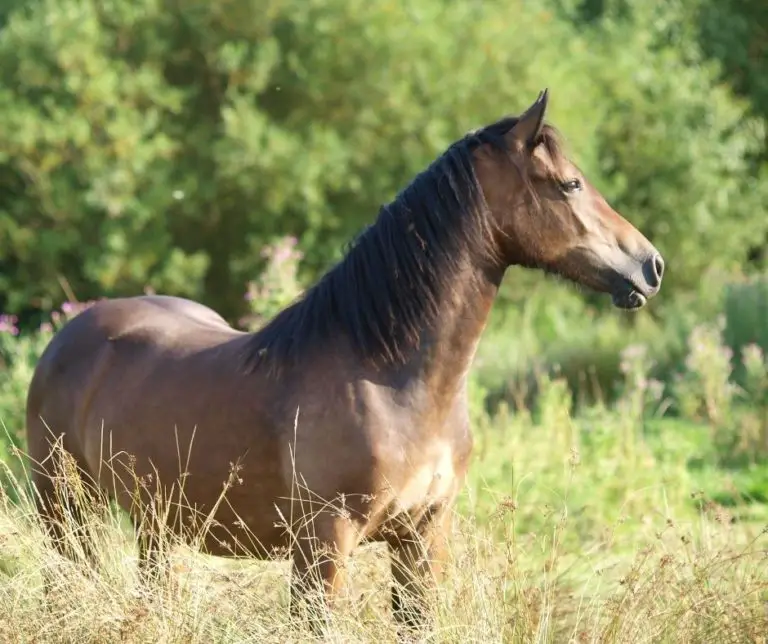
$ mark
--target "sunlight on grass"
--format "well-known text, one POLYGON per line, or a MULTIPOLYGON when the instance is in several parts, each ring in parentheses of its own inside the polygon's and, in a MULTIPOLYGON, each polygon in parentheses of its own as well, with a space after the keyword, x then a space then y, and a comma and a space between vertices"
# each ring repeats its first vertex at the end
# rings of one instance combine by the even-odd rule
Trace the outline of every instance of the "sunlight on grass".
MULTIPOLYGON (((621 443, 630 435, 616 426, 617 415, 571 420, 563 400, 552 394, 541 410, 513 415, 503 412, 479 426, 477 455, 454 522, 450 562, 437 602, 437 620, 424 641, 451 642, 759 642, 768 630, 768 563, 764 523, 736 519, 732 512, 696 494, 696 482, 686 473, 683 449, 662 460, 663 449, 636 435, 631 455, 621 443)), ((1 599, 0 640, 6 642, 311 642, 309 630, 288 618, 287 563, 234 561, 203 556, 187 546, 176 547, 168 576, 152 585, 139 582, 135 541, 129 525, 119 513, 90 517, 97 544, 97 569, 62 558, 43 537, 26 484, 15 482, 15 495, 4 494, 0 522, 1 599), (43 573, 52 587, 46 603, 42 592, 43 573)), ((397 638, 389 606, 389 564, 385 547, 364 546, 349 562, 350 587, 333 615, 326 642, 393 642, 397 638)))

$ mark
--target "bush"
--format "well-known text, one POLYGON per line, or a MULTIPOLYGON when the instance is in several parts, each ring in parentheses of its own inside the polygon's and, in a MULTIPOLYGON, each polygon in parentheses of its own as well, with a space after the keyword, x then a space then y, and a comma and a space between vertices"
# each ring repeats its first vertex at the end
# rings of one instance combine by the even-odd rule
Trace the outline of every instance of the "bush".
MULTIPOLYGON (((11 11, 0 40, 0 307, 19 316, 31 309, 51 311, 63 291, 80 299, 135 293, 145 288, 203 299, 233 321, 248 312, 241 291, 265 265, 260 248, 289 233, 306 255, 300 278, 304 285, 337 258, 343 243, 442 149, 469 129, 526 107, 544 84, 553 88, 551 119, 563 130, 578 161, 617 207, 645 231, 669 259, 664 299, 698 282, 703 266, 738 264, 757 235, 765 229, 766 180, 751 173, 747 158, 761 143, 762 122, 745 119, 746 107, 718 83, 718 70, 705 64, 686 31, 692 21, 672 4, 657 0, 587 25, 565 19, 552 0, 543 5, 518 2, 457 3, 354 0, 211 2, 181 9, 165 0, 38 0, 11 11), (679 43, 668 35, 682 24, 679 43)), ((507 303, 520 299, 540 277, 526 276, 505 285, 507 303)))

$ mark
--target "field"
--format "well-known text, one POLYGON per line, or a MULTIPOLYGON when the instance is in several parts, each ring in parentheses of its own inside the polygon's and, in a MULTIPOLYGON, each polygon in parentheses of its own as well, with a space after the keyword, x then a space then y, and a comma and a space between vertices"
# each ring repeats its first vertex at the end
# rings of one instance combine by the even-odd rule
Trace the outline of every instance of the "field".
MULTIPOLYGON (((404 188, 466 133, 520 114, 548 87, 546 121, 562 134, 562 150, 579 170, 558 162, 529 174, 542 218, 515 219, 524 197, 493 208, 495 190, 472 190, 490 250, 546 251, 550 270, 567 263, 581 286, 515 264, 507 270, 472 367, 470 399, 475 441, 473 461, 453 517, 450 564, 438 592, 434 622, 420 637, 424 642, 605 643, 768 643, 768 0, 310 0, 213 0, 185 3, 162 0, 5 0, 0 9, 0 643, 213 643, 312 642, 307 626, 289 618, 288 563, 220 560, 168 540, 174 558, 169 574, 152 584, 140 583, 133 527, 115 507, 91 507, 98 567, 58 556, 36 519, 25 454, 24 401, 37 359, 58 328, 95 299, 158 293, 194 298, 242 329, 257 330, 340 260, 380 214, 395 222, 388 204, 405 202, 408 216, 433 215, 430 199, 399 200, 404 188), (627 230, 606 214, 592 188, 647 238, 664 258, 648 255, 624 278, 663 279, 661 290, 641 311, 621 311, 607 294, 591 292, 574 256, 639 252, 627 230), (528 240, 502 240, 499 221, 514 228, 532 226, 528 240), (571 194, 575 178, 592 189, 571 194)), ((326 642, 395 642, 387 551, 365 546, 349 561, 350 593, 332 615, 326 642)), ((349 290, 391 320, 403 320, 379 300, 381 271, 353 269, 349 290)), ((408 293, 427 264, 415 254, 400 270, 383 243, 375 252, 408 293)), ((423 258, 438 257, 413 220, 402 232, 422 241, 423 258)), ((435 196, 456 192, 451 173, 434 181, 435 196)), ((444 222, 465 217, 426 219, 427 229, 445 232, 444 222)), ((511 153, 535 152, 539 136, 511 153)), ((456 280, 440 269, 448 293, 456 280)), ((611 273, 624 263, 602 258, 611 273)), ((334 293, 331 312, 348 299, 334 293)), ((64 529, 74 547, 76 525, 64 529)), ((61 482, 80 490, 71 474, 61 482)))
MULTIPOLYGON (((688 339, 687 372, 669 389, 648 375, 653 368, 643 345, 630 346, 622 354, 620 381, 611 400, 575 406, 566 380, 555 373, 539 373, 531 408, 502 402, 489 410, 487 394, 474 378, 472 392, 476 439, 475 458, 455 516, 450 564, 437 601, 437 620, 423 641, 453 642, 764 642, 768 627, 768 472, 765 466, 768 376, 764 354, 754 345, 743 351, 750 387, 736 389, 731 372, 716 358, 726 354, 718 324, 701 327, 688 339)), ((29 337, 2 336, 16 355, 7 376, 3 406, 13 423, 7 426, 6 482, 0 518, 0 642, 310 642, 309 632, 287 616, 287 564, 225 561, 203 556, 186 547, 176 548, 171 575, 152 587, 139 584, 134 540, 126 520, 116 512, 92 516, 101 564, 97 571, 57 556, 43 537, 33 513, 16 428, 24 389, 34 356, 52 331, 47 328, 29 337), (50 605, 42 602, 42 572, 54 583, 50 605)), ((396 641, 389 608, 389 572, 385 549, 374 546, 364 548, 349 561, 350 592, 333 616, 326 640, 341 642, 396 641)))

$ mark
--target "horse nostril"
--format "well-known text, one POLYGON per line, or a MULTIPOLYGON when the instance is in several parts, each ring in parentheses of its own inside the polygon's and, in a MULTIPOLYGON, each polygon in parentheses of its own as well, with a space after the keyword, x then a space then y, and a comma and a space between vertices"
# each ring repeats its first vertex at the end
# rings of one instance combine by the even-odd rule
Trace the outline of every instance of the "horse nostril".
POLYGON ((655 254, 646 264, 646 279, 651 287, 656 288, 660 285, 663 275, 665 266, 661 255, 655 254))

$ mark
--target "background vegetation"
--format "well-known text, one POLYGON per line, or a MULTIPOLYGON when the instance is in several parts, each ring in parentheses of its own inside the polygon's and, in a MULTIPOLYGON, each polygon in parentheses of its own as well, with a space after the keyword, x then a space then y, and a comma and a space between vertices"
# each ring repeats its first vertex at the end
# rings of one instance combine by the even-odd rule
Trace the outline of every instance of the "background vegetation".
MULTIPOLYGON (((285 602, 283 578, 256 565, 224 567, 189 554, 176 586, 136 590, 132 542, 119 520, 104 523, 104 567, 97 577, 54 556, 33 521, 23 459, 23 402, 35 360, 57 327, 93 299, 152 290, 188 296, 209 304, 240 326, 256 328, 342 256, 344 244, 419 170, 467 130, 526 107, 545 85, 551 89, 550 120, 565 134, 570 153, 614 206, 650 238, 668 261, 663 291, 642 313, 622 315, 605 300, 529 271, 510 269, 476 359, 472 383, 478 450, 459 510, 453 574, 442 596, 437 641, 756 641, 768 631, 768 577, 765 566, 768 472, 768 6, 763 0, 460 0, 212 0, 8 0, 0 5, 0 310, 0 419, 6 428, 0 451, 5 466, 4 509, 0 517, 0 636, 3 641, 291 641, 306 638, 277 606, 285 602), (46 609, 39 601, 39 572, 56 570, 62 591, 59 605, 46 609)), ((391 638, 384 580, 362 572, 353 588, 361 598, 335 625, 340 642, 391 638)))

